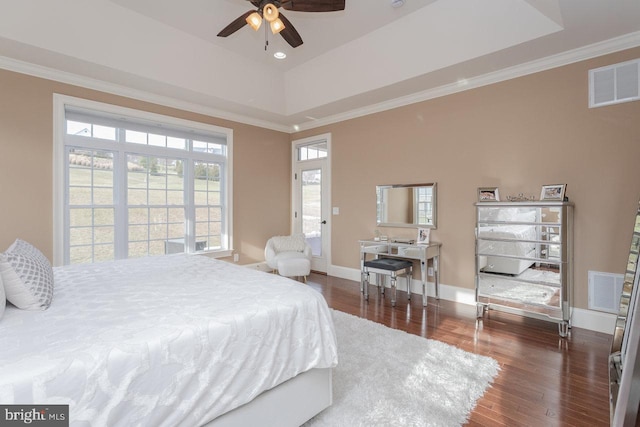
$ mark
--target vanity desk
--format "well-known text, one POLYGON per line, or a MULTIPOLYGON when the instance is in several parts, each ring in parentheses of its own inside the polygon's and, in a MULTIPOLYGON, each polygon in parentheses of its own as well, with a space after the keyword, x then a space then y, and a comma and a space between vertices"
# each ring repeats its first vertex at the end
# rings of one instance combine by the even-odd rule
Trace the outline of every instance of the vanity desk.
POLYGON ((426 244, 418 244, 396 241, 393 239, 386 241, 372 239, 360 240, 361 291, 364 291, 364 265, 368 255, 373 259, 384 258, 395 258, 407 260, 420 260, 420 274, 422 286, 422 296, 423 306, 427 306, 427 301, 426 284, 428 261, 432 259, 433 273, 435 281, 435 297, 439 300, 439 260, 441 243, 433 242, 426 244))

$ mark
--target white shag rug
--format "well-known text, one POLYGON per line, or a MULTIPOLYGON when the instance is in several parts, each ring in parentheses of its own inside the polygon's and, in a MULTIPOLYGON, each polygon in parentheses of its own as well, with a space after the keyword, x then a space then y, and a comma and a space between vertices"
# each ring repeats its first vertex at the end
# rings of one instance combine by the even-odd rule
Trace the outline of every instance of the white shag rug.
POLYGON ((444 343, 389 328, 380 324, 337 311, 332 309, 338 343, 338 364, 333 373, 333 405, 306 423, 307 427, 378 426, 455 426, 464 424, 475 405, 499 371, 499 365, 494 359, 470 353, 444 343))

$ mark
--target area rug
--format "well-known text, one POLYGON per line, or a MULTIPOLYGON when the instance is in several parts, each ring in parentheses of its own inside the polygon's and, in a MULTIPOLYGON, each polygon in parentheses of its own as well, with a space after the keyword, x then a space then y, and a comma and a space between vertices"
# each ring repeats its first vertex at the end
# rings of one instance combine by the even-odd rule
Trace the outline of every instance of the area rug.
POLYGON ((333 317, 337 334, 339 362, 333 373, 333 405, 306 423, 307 427, 378 426, 454 426, 464 424, 475 405, 499 371, 499 365, 494 359, 470 353, 446 344, 389 328, 377 323, 333 310, 333 317))

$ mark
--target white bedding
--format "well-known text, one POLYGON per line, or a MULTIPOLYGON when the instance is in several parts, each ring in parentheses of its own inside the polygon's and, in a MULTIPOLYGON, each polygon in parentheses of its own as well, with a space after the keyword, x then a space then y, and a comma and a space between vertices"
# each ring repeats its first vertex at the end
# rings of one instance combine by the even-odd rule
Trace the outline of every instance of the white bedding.
MULTIPOLYGON (((478 235, 479 239, 489 239, 493 238, 500 239, 527 240, 537 240, 536 226, 526 225, 502 225, 500 226, 487 226, 479 227, 478 235)), ((535 249, 535 244, 527 242, 509 242, 486 240, 479 240, 479 253, 483 255, 507 255, 525 257, 535 257, 535 252, 532 254, 535 249)))
POLYGON ((40 312, 23 311, 9 305, 0 323, 0 399, 1 403, 70 404, 71 425, 120 426, 197 426, 249 401, 261 393, 309 369, 333 367, 337 364, 336 339, 330 312, 321 294, 298 282, 201 256, 177 255, 54 268, 55 290, 52 304, 48 310, 40 312))

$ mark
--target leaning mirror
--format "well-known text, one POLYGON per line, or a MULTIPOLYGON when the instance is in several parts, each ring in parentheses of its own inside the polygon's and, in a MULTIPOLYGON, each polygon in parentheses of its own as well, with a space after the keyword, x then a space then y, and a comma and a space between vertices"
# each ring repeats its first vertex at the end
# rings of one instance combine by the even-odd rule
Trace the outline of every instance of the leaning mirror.
POLYGON ((417 227, 436 228, 436 183, 429 183, 427 184, 393 185, 380 185, 376 187, 377 201, 377 226, 383 226, 408 227, 417 227))
POLYGON ((639 294, 638 283, 640 278, 638 266, 640 251, 640 205, 636 215, 620 301, 609 358, 610 404, 611 425, 636 425, 637 410, 640 399, 640 379, 638 351, 639 334, 638 327, 640 313, 635 313, 640 309, 638 300, 639 294))

